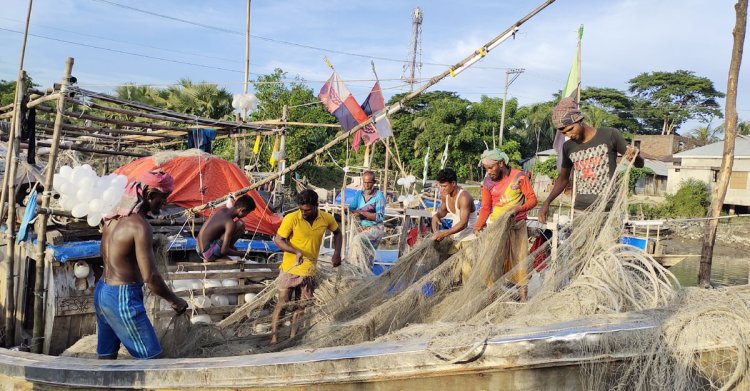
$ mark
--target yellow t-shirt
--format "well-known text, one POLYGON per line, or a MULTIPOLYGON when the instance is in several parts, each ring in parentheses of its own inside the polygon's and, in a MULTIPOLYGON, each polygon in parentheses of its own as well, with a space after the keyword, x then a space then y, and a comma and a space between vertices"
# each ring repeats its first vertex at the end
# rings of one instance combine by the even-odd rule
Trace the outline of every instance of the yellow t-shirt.
POLYGON ((300 211, 298 210, 284 217, 277 233, 281 237, 287 239, 289 243, 303 254, 303 261, 300 265, 296 265, 296 257, 294 253, 284 252, 283 260, 280 266, 281 271, 300 276, 312 276, 316 275, 316 262, 318 257, 321 244, 326 230, 335 231, 338 229, 338 225, 333 216, 326 212, 322 211, 318 211, 318 215, 312 224, 303 218, 300 211))

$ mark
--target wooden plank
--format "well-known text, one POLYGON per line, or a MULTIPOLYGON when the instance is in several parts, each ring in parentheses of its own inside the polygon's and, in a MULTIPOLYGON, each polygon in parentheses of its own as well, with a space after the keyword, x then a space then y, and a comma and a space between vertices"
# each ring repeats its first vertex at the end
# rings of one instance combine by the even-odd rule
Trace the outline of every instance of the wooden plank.
MULTIPOLYGON (((191 313, 195 310, 195 314, 221 315, 230 314, 234 312, 238 307, 234 305, 229 305, 225 306, 220 306, 205 308, 200 308, 190 309, 186 312, 191 313)), ((155 313, 157 317, 171 317, 176 313, 172 310, 162 310, 155 313)))
POLYGON ((275 278, 279 274, 278 270, 263 271, 253 270, 255 271, 233 272, 211 272, 211 271, 203 273, 169 273, 169 278, 173 280, 200 279, 237 279, 241 278, 260 279, 268 279, 275 278))
POLYGON ((243 264, 237 262, 227 263, 229 262, 215 263, 195 263, 181 262, 174 266, 168 266, 168 272, 195 271, 201 271, 205 270, 209 271, 238 269, 242 267, 247 270, 269 268, 272 270, 278 270, 280 263, 258 264, 253 263, 243 264))
POLYGON ((190 290, 174 292, 178 297, 189 297, 191 294, 196 295, 202 295, 204 294, 208 296, 215 294, 230 294, 259 293, 266 286, 262 284, 249 284, 251 285, 246 285, 226 287, 221 287, 190 290))

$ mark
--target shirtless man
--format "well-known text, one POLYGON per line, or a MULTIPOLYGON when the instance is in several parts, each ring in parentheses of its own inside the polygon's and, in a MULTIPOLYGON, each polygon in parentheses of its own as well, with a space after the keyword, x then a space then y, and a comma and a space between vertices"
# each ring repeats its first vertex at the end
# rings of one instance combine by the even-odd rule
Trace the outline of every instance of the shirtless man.
POLYGON ((243 195, 236 200, 232 207, 220 209, 210 217, 203 225, 197 238, 197 243, 196 250, 204 262, 209 262, 228 255, 244 257, 244 252, 236 250, 232 247, 245 231, 244 221, 240 220, 246 216, 255 209, 256 205, 253 199, 247 195, 243 195))
POLYGON ((149 213, 157 215, 175 185, 172 177, 163 172, 148 172, 138 181, 129 183, 122 199, 113 213, 105 217, 101 250, 104 266, 103 274, 96 287, 94 297, 97 325, 97 354, 100 359, 116 359, 122 342, 132 357, 140 359, 156 358, 163 352, 155 332, 146 314, 143 301, 143 284, 147 285, 150 291, 167 300, 179 315, 187 309, 186 301, 176 296, 168 287, 156 267, 154 251, 152 246, 153 230, 144 217, 149 213))
POLYGON ((432 227, 435 234, 433 237, 436 241, 441 241, 446 237, 451 236, 457 242, 472 240, 474 237, 472 231, 476 222, 477 213, 473 198, 469 193, 457 185, 457 174, 452 168, 447 168, 439 171, 436 178, 441 190, 440 206, 437 212, 432 216, 432 227), (440 224, 440 220, 447 216, 452 219, 452 225, 450 229, 438 231, 440 224))

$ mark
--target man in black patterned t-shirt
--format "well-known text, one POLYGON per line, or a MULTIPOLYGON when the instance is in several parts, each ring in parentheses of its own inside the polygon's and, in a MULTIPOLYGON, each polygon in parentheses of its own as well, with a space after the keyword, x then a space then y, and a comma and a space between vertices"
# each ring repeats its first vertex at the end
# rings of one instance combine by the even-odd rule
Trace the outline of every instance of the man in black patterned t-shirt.
POLYGON ((604 189, 608 181, 614 174, 617 164, 618 153, 622 155, 627 159, 631 159, 635 155, 634 167, 643 167, 644 163, 643 158, 637 155, 638 150, 628 145, 621 134, 617 130, 610 128, 594 128, 583 121, 584 117, 578 109, 576 102, 572 98, 568 97, 561 100, 553 111, 552 120, 554 126, 564 135, 570 139, 563 144, 562 161, 560 173, 549 195, 542 205, 539 212, 539 221, 545 224, 550 204, 569 185, 571 168, 576 176, 576 193, 574 209, 579 210, 584 210, 590 206, 604 189))

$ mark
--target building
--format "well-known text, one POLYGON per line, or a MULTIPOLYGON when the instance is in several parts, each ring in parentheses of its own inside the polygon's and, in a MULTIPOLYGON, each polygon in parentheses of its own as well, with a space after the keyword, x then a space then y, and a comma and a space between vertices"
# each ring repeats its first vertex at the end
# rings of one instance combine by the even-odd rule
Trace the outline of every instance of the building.
MULTIPOLYGON (((533 168, 537 162, 541 163, 551 158, 556 160, 557 152, 553 149, 550 149, 536 153, 534 157, 522 161, 521 163, 524 171, 533 173, 533 168)), ((549 193, 554 182, 551 178, 543 174, 533 174, 533 180, 532 187, 536 193, 549 193)))
MULTIPOLYGON (((692 178, 707 182, 712 189, 716 185, 723 155, 724 142, 720 141, 701 147, 675 154, 673 165, 669 170, 669 174, 667 186, 667 193, 674 194, 679 188, 681 183, 686 180, 692 178)), ((732 209, 739 207, 744 212, 750 209, 750 136, 737 136, 735 147, 735 156, 724 205, 732 209)))
POLYGON ((696 139, 673 134, 669 135, 635 135, 633 138, 635 147, 639 149, 642 155, 645 158, 667 162, 671 161, 674 154, 690 150, 705 144, 696 139))

